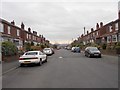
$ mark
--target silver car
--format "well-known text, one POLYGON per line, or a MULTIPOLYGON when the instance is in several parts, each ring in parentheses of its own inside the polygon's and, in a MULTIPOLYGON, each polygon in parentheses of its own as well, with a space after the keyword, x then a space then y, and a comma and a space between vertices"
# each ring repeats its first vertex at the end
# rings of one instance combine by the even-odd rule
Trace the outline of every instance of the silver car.
POLYGON ((101 59, 101 53, 98 49, 97 47, 87 47, 85 50, 85 56, 90 57, 100 57, 101 59))

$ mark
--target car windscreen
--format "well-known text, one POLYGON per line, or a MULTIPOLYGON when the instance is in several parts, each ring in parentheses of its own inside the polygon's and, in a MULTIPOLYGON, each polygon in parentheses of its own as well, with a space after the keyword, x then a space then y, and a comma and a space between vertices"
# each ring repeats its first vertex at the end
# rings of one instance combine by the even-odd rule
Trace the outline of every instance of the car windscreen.
POLYGON ((81 49, 78 47, 74 48, 77 49, 81 49))
POLYGON ((37 55, 39 53, 37 52, 28 52, 24 55, 37 55))
POLYGON ((50 50, 52 49, 44 49, 45 51, 50 50))
POLYGON ((96 48, 90 48, 91 51, 98 51, 98 49, 96 48))

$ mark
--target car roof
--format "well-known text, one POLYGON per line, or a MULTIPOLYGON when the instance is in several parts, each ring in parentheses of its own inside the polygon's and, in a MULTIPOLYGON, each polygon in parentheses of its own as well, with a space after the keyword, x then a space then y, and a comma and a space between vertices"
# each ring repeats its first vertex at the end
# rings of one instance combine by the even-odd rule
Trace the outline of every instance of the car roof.
POLYGON ((29 52, 42 52, 40 51, 26 51, 29 52))
POLYGON ((92 47, 86 47, 86 49, 91 48, 96 48, 98 47, 94 47, 90 46, 92 47))
POLYGON ((50 48, 43 48, 46 49, 52 49, 50 48))

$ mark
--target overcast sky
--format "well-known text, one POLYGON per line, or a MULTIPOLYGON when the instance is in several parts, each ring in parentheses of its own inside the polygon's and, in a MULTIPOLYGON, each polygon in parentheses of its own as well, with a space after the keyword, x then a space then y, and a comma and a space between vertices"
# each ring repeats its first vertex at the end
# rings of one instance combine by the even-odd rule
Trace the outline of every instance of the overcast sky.
POLYGON ((96 29, 95 28, 96 23, 98 23, 102 22, 105 24, 112 21, 116 20, 118 17, 118 1, 120 0, 85 0, 83 3, 82 0, 39 0, 21 0, 16 2, 15 0, 6 0, 2 0, 2 18, 10 22, 13 20, 14 20, 17 26, 21 26, 20 25, 22 21, 25 25, 25 27, 26 31, 28 27, 31 27, 32 31, 37 31, 39 35, 40 34, 44 35, 51 43, 69 43, 72 41, 72 37, 74 39, 80 36, 83 32, 83 28, 86 27, 86 31, 91 29, 92 28, 96 29))

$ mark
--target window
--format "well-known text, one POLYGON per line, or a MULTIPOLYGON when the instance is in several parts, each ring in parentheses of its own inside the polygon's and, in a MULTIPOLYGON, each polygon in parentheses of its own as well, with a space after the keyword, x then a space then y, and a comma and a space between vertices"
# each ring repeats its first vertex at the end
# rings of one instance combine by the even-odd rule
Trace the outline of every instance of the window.
POLYGON ((115 25, 115 29, 117 32, 118 28, 118 23, 116 23, 115 25))
POLYGON ((34 39, 34 34, 33 36, 33 41, 34 39))
POLYGON ((4 32, 4 26, 1 22, 0 25, 0 32, 4 32))
POLYGON ((118 40, 120 43, 120 33, 118 36, 118 40))
POLYGON ((93 38, 95 35, 95 33, 93 33, 93 38))
POLYGON ((20 32, 17 28, 17 36, 20 36, 20 32))
POLYGON ((41 52, 39 52, 39 55, 43 55, 43 53, 41 52))
POLYGON ((98 35, 98 30, 96 33, 97 37, 98 35))
POLYGON ((111 36, 108 36, 107 39, 107 43, 110 43, 111 41, 111 36))
POLYGON ((3 42, 4 41, 3 37, 0 36, 0 42, 3 42))
POLYGON ((18 45, 19 47, 19 40, 15 40, 13 41, 17 47, 18 45))
POLYGON ((31 39, 31 35, 29 33, 29 39, 31 39))
POLYGON ((28 38, 28 33, 27 35, 27 40, 28 38))
POLYGON ((38 55, 38 52, 28 52, 24 55, 38 55))
POLYGON ((109 32, 112 32, 112 26, 109 26, 109 32))
POLYGON ((113 42, 117 42, 117 35, 112 35, 112 40, 113 42))
POLYGON ((10 26, 8 26, 8 34, 10 34, 10 26))

